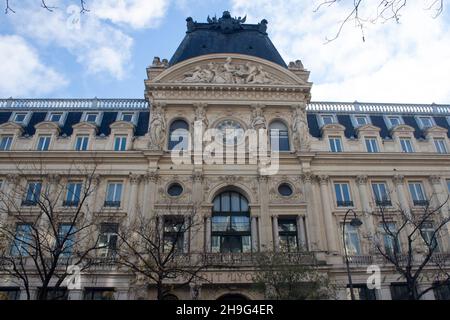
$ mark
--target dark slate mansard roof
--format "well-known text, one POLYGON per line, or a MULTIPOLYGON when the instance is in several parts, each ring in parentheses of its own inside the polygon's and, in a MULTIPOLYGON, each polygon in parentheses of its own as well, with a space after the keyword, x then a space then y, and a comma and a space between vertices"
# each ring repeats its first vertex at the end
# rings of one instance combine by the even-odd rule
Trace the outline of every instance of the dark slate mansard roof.
MULTIPOLYGON (((36 132, 34 126, 39 123, 45 121, 48 112, 67 112, 67 117, 61 129, 61 135, 71 135, 73 131, 72 127, 81 121, 82 114, 86 111, 94 111, 103 112, 103 117, 98 129, 98 135, 110 135, 110 125, 116 121, 118 113, 122 111, 130 111, 137 112, 138 116, 135 131, 135 136, 143 136, 148 132, 150 112, 148 102, 143 99, 0 99, 0 124, 8 122, 13 112, 24 111, 32 113, 29 122, 24 128, 24 135, 32 135, 36 132)), ((344 135, 348 138, 356 137, 356 130, 351 120, 351 115, 369 115, 372 125, 381 128, 380 134, 383 139, 391 139, 390 134, 384 120, 384 115, 398 115, 402 116, 404 123, 414 128, 414 136, 419 139, 424 137, 424 132, 420 128, 414 116, 424 115, 432 116, 436 125, 447 129, 447 134, 450 139, 450 105, 400 104, 366 103, 320 102, 311 102, 307 107, 307 117, 310 133, 313 137, 322 138, 318 120, 318 114, 336 114, 338 123, 345 127, 344 135)))
POLYGON ((218 53, 229 53, 242 54, 254 56, 270 61, 285 67, 288 67, 266 33, 268 21, 264 19, 258 24, 244 24, 247 18, 232 18, 229 12, 225 11, 222 17, 218 19, 215 17, 212 18, 208 17, 208 23, 199 23, 194 21, 191 17, 187 18, 187 30, 186 35, 182 42, 169 62, 170 66, 191 58, 203 55, 218 53))

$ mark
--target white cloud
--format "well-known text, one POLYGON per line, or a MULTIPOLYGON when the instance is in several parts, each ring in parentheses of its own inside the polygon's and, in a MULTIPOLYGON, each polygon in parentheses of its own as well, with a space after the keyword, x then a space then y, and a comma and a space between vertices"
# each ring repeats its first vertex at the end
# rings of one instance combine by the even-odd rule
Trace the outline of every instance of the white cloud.
POLYGON ((170 1, 164 0, 97 0, 92 2, 90 9, 95 15, 102 19, 110 20, 114 23, 128 25, 135 29, 157 27, 165 15, 170 1))
POLYGON ((162 0, 103 0, 89 1, 86 6, 90 11, 81 15, 73 0, 48 0, 47 5, 57 8, 51 12, 38 7, 35 0, 24 0, 14 15, 8 16, 10 22, 17 34, 32 39, 40 45, 68 50, 85 69, 89 74, 105 74, 120 80, 124 79, 132 68, 132 58, 133 38, 121 28, 127 26, 134 28, 149 28, 156 27, 164 16, 168 5, 168 1, 162 0))
POLYGON ((41 62, 35 49, 30 46, 23 38, 15 35, 0 35, 0 61, 3 61, 0 65, 0 97, 17 97, 36 96, 48 93, 66 86, 68 82, 64 77, 54 70, 41 62))
POLYGON ((350 23, 346 25, 340 37, 333 42, 325 44, 327 37, 332 38, 349 9, 348 4, 342 2, 338 5, 330 8, 324 8, 317 13, 312 12, 316 8, 313 2, 294 0, 276 0, 261 2, 246 0, 233 0, 233 15, 242 15, 249 14, 250 21, 256 21, 266 17, 269 21, 269 33, 275 45, 287 61, 301 59, 306 68, 310 70, 312 79, 315 83, 313 87, 313 100, 362 101, 389 102, 450 103, 450 87, 446 83, 450 66, 450 28, 444 17, 432 19, 432 12, 424 10, 424 2, 420 1, 408 2, 408 6, 404 9, 400 24, 390 23, 369 24, 365 30, 366 42, 362 42, 361 33, 350 23))

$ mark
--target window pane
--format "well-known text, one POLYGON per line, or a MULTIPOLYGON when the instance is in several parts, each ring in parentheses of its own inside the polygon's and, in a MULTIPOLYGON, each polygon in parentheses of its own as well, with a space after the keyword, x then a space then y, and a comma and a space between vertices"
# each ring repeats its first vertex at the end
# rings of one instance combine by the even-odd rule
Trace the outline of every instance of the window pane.
POLYGON ((233 216, 231 217, 232 227, 233 231, 240 231, 238 232, 245 231, 250 231, 250 218, 246 216, 233 216))
POLYGON ((221 211, 226 212, 230 211, 231 207, 230 206, 230 193, 226 192, 221 195, 221 204, 222 206, 221 211))
POLYGON ((240 196, 239 194, 234 192, 235 193, 231 193, 231 211, 236 212, 240 211, 240 196))
POLYGON ((212 231, 226 231, 229 229, 230 223, 230 217, 228 216, 213 216, 211 220, 212 224, 212 231))

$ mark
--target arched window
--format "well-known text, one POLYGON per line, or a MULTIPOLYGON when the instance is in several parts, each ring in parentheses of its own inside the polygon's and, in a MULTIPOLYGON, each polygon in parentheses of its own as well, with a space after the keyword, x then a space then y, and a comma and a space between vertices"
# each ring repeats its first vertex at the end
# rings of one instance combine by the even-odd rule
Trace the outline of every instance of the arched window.
POLYGON ((288 130, 286 126, 283 122, 279 121, 275 121, 271 123, 270 128, 270 139, 271 147, 272 151, 288 151, 290 150, 289 141, 289 134, 288 130))
POLYGON ((227 191, 220 194, 214 199, 213 212, 211 222, 211 251, 223 253, 247 252, 251 252, 251 239, 250 218, 248 202, 246 198, 237 192, 227 191))
POLYGON ((169 138, 168 149, 172 150, 176 147, 176 145, 178 150, 186 150, 188 149, 189 137, 189 127, 187 123, 183 120, 176 120, 170 125, 169 134, 169 138))

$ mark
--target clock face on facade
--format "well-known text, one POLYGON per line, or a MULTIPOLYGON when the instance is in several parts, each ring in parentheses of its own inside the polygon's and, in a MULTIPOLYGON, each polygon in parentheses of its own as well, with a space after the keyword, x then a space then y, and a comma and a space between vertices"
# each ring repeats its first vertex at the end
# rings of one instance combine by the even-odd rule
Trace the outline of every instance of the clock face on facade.
POLYGON ((236 121, 231 119, 228 119, 221 122, 217 125, 217 129, 219 130, 222 140, 226 145, 231 145, 240 143, 243 140, 244 136, 244 131, 240 123, 236 121))

